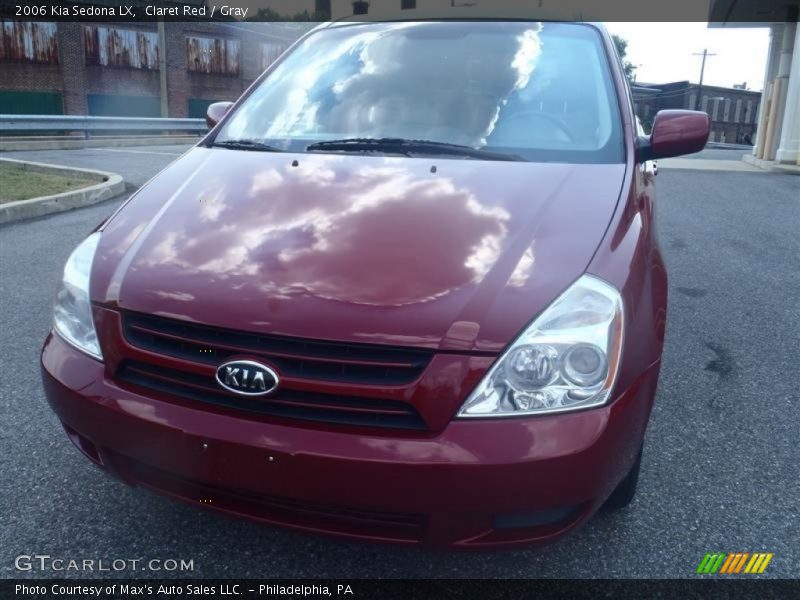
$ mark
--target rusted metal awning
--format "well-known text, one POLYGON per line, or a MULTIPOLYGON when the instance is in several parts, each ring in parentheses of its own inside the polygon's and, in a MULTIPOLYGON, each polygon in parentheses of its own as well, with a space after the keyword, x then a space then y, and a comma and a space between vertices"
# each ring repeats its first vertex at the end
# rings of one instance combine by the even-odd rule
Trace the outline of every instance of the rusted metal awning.
POLYGON ((0 24, 0 31, 2 35, 0 39, 0 60, 41 63, 48 64, 58 64, 57 24, 53 22, 31 22, 2 20, 0 24))
POLYGON ((191 36, 187 36, 186 41, 188 70, 194 72, 227 75, 239 75, 240 40, 191 36))
POLYGON ((158 70, 158 34, 154 31, 149 31, 99 26, 84 26, 86 60, 87 64, 154 70, 158 70))

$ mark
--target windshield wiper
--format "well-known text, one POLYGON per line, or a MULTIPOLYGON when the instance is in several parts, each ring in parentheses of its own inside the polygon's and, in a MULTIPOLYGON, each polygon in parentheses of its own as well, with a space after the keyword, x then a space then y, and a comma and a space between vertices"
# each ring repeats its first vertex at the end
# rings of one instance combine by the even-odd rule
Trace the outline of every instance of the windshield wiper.
POLYGON ((236 139, 230 140, 216 141, 211 144, 212 147, 220 147, 232 149, 271 152, 283 152, 283 150, 256 140, 246 139, 236 139))
POLYGON ((525 161, 522 157, 512 154, 494 152, 463 145, 425 140, 421 140, 397 138, 345 138, 347 139, 325 141, 314 143, 306 147, 307 152, 319 151, 344 152, 394 152, 404 154, 408 156, 415 153, 421 154, 462 156, 477 159, 503 161, 525 161))

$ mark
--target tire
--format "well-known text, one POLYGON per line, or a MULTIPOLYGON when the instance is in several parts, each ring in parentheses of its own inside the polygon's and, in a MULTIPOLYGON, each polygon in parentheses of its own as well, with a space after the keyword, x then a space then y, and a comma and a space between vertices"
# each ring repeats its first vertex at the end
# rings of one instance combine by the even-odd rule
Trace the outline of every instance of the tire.
POLYGON ((642 453, 643 446, 639 451, 636 461, 629 472, 625 477, 618 485, 606 501, 603 508, 610 511, 618 510, 627 507, 634 499, 636 492, 640 473, 642 453))

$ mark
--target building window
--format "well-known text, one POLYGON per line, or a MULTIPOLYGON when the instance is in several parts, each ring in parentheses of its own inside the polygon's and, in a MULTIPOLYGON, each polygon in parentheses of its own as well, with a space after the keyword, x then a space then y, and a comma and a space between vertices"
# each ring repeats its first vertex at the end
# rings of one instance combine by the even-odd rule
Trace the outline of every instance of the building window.
POLYGON ((718 115, 720 102, 719 98, 715 98, 711 101, 713 101, 712 118, 714 121, 718 120, 718 115))
POLYGON ((10 114, 59 115, 64 114, 63 105, 63 98, 61 93, 26 91, 0 90, 0 114, 10 114))
POLYGON ((353 15, 364 15, 368 14, 369 2, 365 0, 355 0, 353 3, 353 15))
POLYGON ((208 107, 215 101, 213 100, 189 98, 188 103, 188 118, 205 118, 208 107))
POLYGON ((160 117, 160 96, 152 96, 123 95, 113 94, 90 94, 86 95, 89 115, 96 116, 141 117, 160 117))
POLYGON ((416 9, 416 0, 401 0, 401 9, 404 10, 411 10, 416 9))
POLYGON ((315 0, 315 12, 316 16, 321 17, 325 19, 331 19, 331 0, 315 0))

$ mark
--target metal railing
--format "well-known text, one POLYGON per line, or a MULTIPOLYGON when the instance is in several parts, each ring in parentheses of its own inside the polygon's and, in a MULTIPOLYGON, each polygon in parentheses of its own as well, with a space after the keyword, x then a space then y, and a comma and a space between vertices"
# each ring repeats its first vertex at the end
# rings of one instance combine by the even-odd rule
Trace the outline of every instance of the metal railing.
POLYGON ((82 132, 88 138, 92 132, 111 132, 148 133, 157 132, 206 133, 208 129, 205 119, 124 117, 47 115, 22 115, 0 114, 0 133, 67 132, 82 132))

